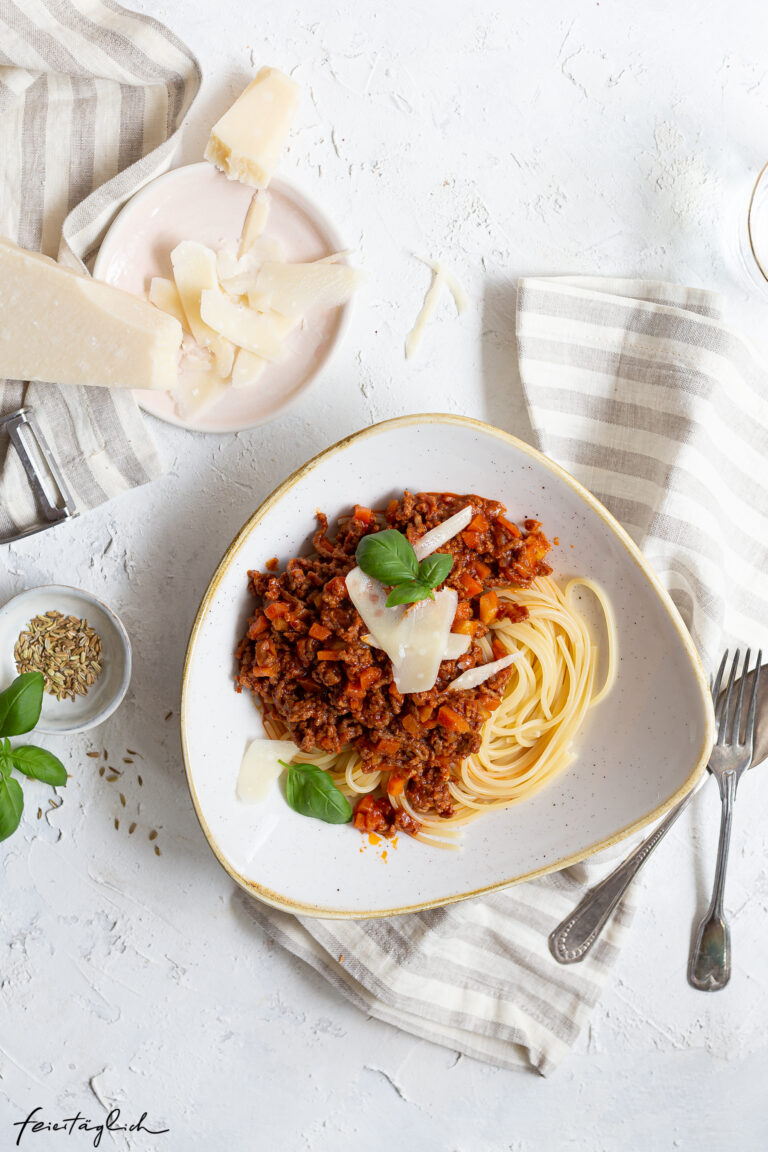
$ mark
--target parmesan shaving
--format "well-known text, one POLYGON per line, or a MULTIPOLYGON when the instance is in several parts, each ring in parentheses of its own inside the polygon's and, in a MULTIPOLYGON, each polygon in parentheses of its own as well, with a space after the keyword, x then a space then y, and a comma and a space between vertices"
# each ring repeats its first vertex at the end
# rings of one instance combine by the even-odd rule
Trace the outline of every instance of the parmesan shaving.
POLYGON ((399 660, 393 662, 393 672, 396 688, 403 694, 427 691, 434 687, 458 605, 458 594, 454 589, 445 588, 434 594, 434 599, 426 599, 410 606, 399 626, 403 655, 399 660))
POLYGON ((300 751, 292 741, 265 739, 256 739, 250 743, 243 757, 237 781, 236 792, 238 799, 244 803, 255 803, 265 798, 271 786, 277 780, 283 769, 280 760, 291 761, 300 751))
POLYGON ((452 294, 458 315, 461 315, 467 306, 467 296, 457 279, 441 262, 418 258, 432 270, 433 278, 413 328, 406 339, 405 352, 406 358, 411 358, 417 350, 423 336, 424 330, 436 311, 441 290, 444 284, 452 294))
POLYGON ((475 688, 489 679, 498 672, 503 670, 522 658, 520 653, 514 653, 505 657, 465 671, 447 686, 446 691, 457 691, 475 688))
POLYGON ((473 507, 469 505, 434 528, 425 533, 413 546, 416 557, 419 562, 434 552, 467 527, 473 516, 473 507))
POLYGON ((445 588, 435 594, 434 598, 421 601, 415 604, 390 607, 386 606, 387 592, 383 585, 356 567, 346 577, 347 592, 370 633, 366 641, 383 650, 391 658, 396 688, 403 694, 426 691, 434 686, 441 662, 445 659, 459 597, 454 590, 445 588))
POLYGON ((444 660, 457 660, 467 652, 471 646, 472 640, 469 635, 454 633, 450 633, 446 642, 446 646, 443 657, 444 660))
POLYGON ((436 310, 442 286, 445 281, 441 272, 437 272, 433 271, 433 278, 415 323, 405 342, 405 354, 407 359, 411 358, 415 353, 422 339, 424 330, 436 310))

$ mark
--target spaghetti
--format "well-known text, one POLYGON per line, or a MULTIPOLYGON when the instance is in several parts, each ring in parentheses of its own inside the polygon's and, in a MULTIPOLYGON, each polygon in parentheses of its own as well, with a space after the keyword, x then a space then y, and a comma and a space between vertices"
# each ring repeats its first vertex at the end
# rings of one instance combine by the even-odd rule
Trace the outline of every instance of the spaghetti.
MULTIPOLYGON (((516 656, 504 695, 483 728, 481 748, 467 757, 448 782, 454 805, 450 816, 440 816, 414 809, 405 790, 388 791, 390 801, 419 826, 414 837, 432 846, 455 848, 463 827, 490 809, 506 807, 528 799, 574 761, 574 740, 590 711, 609 693, 616 676, 615 624, 608 599, 598 585, 585 578, 572 579, 562 590, 550 577, 539 577, 528 588, 499 590, 499 597, 527 610, 527 616, 516 622, 503 616, 479 642, 486 662, 498 656, 500 644, 505 652, 516 656), (604 619, 606 643, 602 684, 596 686, 600 650, 574 601, 579 588, 588 590, 596 599, 604 619)), ((367 771, 359 753, 350 746, 337 755, 315 752, 301 757, 329 771, 336 785, 354 802, 362 795, 376 794, 386 783, 386 773, 367 771)), ((272 718, 268 723, 269 735, 285 740, 288 730, 272 718)))

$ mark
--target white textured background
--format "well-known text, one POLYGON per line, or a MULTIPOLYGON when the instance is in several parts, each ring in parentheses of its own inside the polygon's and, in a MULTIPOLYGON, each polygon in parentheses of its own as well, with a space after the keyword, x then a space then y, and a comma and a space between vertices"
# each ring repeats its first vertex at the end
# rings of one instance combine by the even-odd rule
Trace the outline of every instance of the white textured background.
MULTIPOLYGON (((528 426, 518 393, 513 338, 514 282, 521 273, 602 273, 664 277, 726 291, 735 321, 763 343, 768 301, 751 292, 736 259, 736 220, 754 174, 768 157, 768 80, 764 0, 613 3, 517 0, 508 5, 391 1, 267 3, 142 0, 141 8, 169 24, 200 57, 206 80, 188 126, 181 161, 199 160, 209 127, 263 62, 291 71, 306 93, 282 172, 300 184, 334 218, 370 273, 344 347, 324 378, 292 414, 266 429, 231 437, 200 437, 155 425, 169 464, 166 478, 68 526, 1 552, 0 596, 49 581, 76 583, 104 596, 122 616, 135 644, 135 677, 126 705, 94 738, 51 743, 73 773, 61 809, 38 822, 50 791, 27 783, 24 827, 0 849, 0 1149, 12 1147, 11 1123, 39 1103, 50 1120, 81 1111, 96 1121, 113 1102, 132 1120, 143 1110, 172 1130, 166 1137, 104 1140, 101 1147, 195 1151, 396 1149, 507 1152, 698 1149, 760 1152, 768 1146, 768 976, 768 778, 757 773, 742 784, 728 890, 735 951, 733 982, 714 997, 691 991, 684 976, 692 920, 709 895, 718 811, 713 787, 670 835, 644 873, 645 901, 611 986, 571 1058, 552 1079, 498 1071, 365 1019, 297 962, 264 943, 201 837, 187 794, 177 736, 179 676, 187 634, 206 582, 231 537, 266 493, 305 459, 352 429, 408 411, 448 410, 478 416, 525 437, 528 426), (401 349, 430 277, 415 255, 445 259, 470 292, 473 307, 458 321, 447 295, 417 359, 406 364, 401 349), (124 777, 109 785, 84 752, 105 747, 124 777), (127 746, 142 753, 134 766, 121 763, 127 746)), ((91 1146, 85 1136, 27 1135, 21 1147, 70 1150, 91 1146)))

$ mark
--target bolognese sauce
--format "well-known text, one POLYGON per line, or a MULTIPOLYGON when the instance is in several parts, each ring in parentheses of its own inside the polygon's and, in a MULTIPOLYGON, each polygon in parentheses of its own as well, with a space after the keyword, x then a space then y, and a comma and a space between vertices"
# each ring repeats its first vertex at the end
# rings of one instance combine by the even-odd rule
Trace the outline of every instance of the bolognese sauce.
POLYGON ((448 782, 464 760, 480 748, 483 726, 502 699, 511 669, 501 670, 477 687, 448 695, 446 688, 459 674, 484 662, 478 642, 499 618, 524 619, 528 610, 496 595, 496 589, 527 586, 552 570, 545 560, 550 546, 537 520, 525 520, 521 528, 507 517, 502 503, 472 495, 405 492, 381 513, 360 506, 340 521, 334 536, 329 535, 327 516, 318 511, 311 557, 290 559, 284 571, 248 571, 249 589, 258 603, 235 653, 239 664, 235 688, 249 691, 261 703, 266 718, 275 717, 302 752, 317 750, 334 754, 351 745, 358 751, 364 771, 384 773, 384 793, 363 795, 355 807, 354 823, 358 830, 392 836, 397 831, 418 833, 420 825, 391 800, 404 792, 413 811, 449 818, 454 807, 448 782), (356 565, 355 552, 362 537, 388 527, 401 531, 411 543, 470 504, 474 513, 467 528, 438 549, 452 554, 454 563, 444 585, 454 589, 459 597, 452 632, 470 636, 470 647, 459 659, 442 661, 437 680, 429 691, 402 695, 396 688, 389 656, 366 641, 367 629, 347 593, 345 577, 356 565))

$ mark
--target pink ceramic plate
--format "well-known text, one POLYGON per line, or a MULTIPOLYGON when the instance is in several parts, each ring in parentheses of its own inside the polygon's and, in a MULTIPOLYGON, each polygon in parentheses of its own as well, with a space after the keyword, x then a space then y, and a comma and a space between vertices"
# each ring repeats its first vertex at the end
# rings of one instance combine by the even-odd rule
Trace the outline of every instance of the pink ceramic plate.
MULTIPOLYGON (((94 277, 146 298, 152 276, 171 277, 170 253, 181 240, 195 240, 215 249, 230 246, 236 249, 242 226, 254 189, 228 179, 205 162, 172 170, 151 182, 133 197, 116 218, 102 244, 94 266, 94 277)), ((324 366, 340 338, 349 310, 349 303, 343 307, 308 315, 300 329, 290 337, 290 346, 283 359, 270 365, 254 387, 228 391, 210 406, 189 419, 180 419, 170 396, 164 392, 140 391, 135 393, 141 408, 165 421, 191 430, 215 433, 230 433, 252 428, 275 419, 303 393, 324 366)), ((271 208, 264 235, 281 241, 288 262, 311 261, 341 250, 344 246, 330 223, 302 194, 281 180, 270 183, 271 208)))

